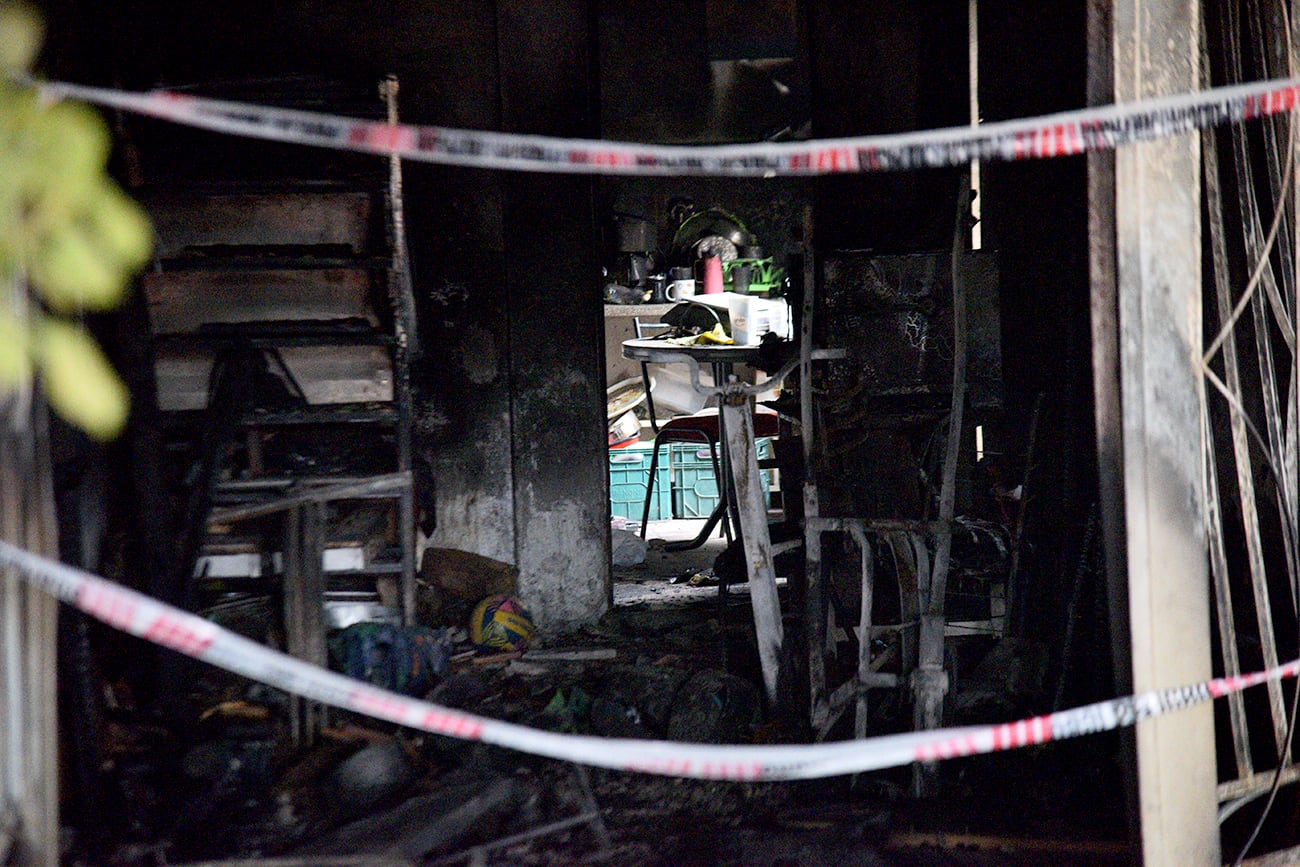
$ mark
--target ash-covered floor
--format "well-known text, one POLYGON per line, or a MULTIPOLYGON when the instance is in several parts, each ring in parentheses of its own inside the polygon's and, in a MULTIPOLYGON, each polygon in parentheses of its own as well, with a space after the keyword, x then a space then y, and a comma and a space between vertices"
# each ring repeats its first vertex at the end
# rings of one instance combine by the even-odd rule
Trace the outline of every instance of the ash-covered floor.
MULTIPOLYGON (((331 710, 315 742, 294 747, 284 726, 292 705, 285 696, 194 663, 173 720, 160 720, 120 707, 109 722, 103 823, 112 833, 69 840, 67 864, 148 867, 165 864, 311 865, 565 865, 635 863, 643 865, 836 865, 1130 864, 1124 844, 1124 807, 1114 740, 1088 739, 942 764, 933 796, 912 797, 912 768, 792 783, 710 782, 592 769, 402 728, 331 710)), ((747 586, 703 583, 726 542, 718 536, 694 551, 665 552, 661 542, 691 538, 702 521, 653 523, 645 564, 616 570, 615 607, 599 623, 538 643, 521 653, 459 655, 426 697, 436 703, 555 732, 712 743, 799 743, 809 738, 799 715, 773 715, 764 709, 747 586)), ((907 729, 911 718, 905 690, 873 692, 872 734, 907 729)), ((853 737, 848 716, 828 735, 833 741, 853 737)))
MULTIPOLYGON (((631 567, 615 566, 613 596, 615 606, 651 605, 679 601, 690 601, 719 597, 719 589, 712 575, 714 561, 726 548, 727 542, 719 530, 715 530, 705 542, 697 548, 676 551, 664 549, 667 544, 693 540, 704 525, 704 520, 676 519, 649 522, 646 534, 646 554, 644 563, 631 567)), ((743 584, 729 588, 729 593, 747 592, 743 584)), ((639 525, 631 524, 628 532, 639 533, 639 525)))

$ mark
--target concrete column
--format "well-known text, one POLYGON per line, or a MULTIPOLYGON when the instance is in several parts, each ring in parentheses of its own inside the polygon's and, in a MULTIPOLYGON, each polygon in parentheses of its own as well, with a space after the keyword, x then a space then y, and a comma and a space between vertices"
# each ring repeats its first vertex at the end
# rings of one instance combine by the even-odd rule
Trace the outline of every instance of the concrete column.
MULTIPOLYGON (((1120 149, 1116 155, 1116 235, 1123 442, 1133 686, 1137 692, 1198 682, 1211 676, 1209 596, 1202 511, 1201 440, 1201 377, 1193 363, 1201 348, 1200 154, 1198 136, 1186 135, 1120 149)), ((1138 789, 1143 858, 1146 865, 1220 864, 1215 792, 1216 774, 1212 707, 1204 706, 1142 723, 1137 727, 1138 789)), ((1118 103, 1198 89, 1198 7, 1195 0, 1119 0, 1114 5, 1114 83, 1118 103)))
MULTIPOLYGON (((560 628, 594 621, 607 610, 612 596, 603 348, 604 332, 593 179, 585 176, 518 174, 503 179, 510 360, 515 539, 521 596, 542 628, 560 628)), ((513 132, 584 137, 596 133, 592 84, 592 6, 589 0, 566 0, 543 4, 518 0, 497 0, 497 22, 503 129, 513 132)))

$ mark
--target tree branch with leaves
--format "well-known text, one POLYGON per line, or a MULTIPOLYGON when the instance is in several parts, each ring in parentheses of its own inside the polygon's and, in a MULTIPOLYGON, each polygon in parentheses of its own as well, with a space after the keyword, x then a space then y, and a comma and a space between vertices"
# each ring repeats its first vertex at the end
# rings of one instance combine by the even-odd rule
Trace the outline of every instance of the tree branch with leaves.
POLYGON ((79 319, 83 313, 110 310, 121 302, 135 274, 150 258, 154 236, 147 215, 106 173, 112 137, 97 111, 76 102, 45 100, 28 79, 42 42, 41 18, 27 6, 0 1, 0 394, 27 389, 38 375, 53 410, 95 438, 110 439, 120 433, 129 412, 129 393, 79 319))

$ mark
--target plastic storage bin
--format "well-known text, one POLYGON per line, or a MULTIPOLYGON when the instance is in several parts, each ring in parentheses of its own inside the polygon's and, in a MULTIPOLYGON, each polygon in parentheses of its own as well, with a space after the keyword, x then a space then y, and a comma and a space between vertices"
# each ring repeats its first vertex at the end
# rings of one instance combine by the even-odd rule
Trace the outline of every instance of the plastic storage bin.
MULTIPOLYGON (((609 450, 610 504, 611 516, 620 516, 635 521, 641 521, 648 482, 653 444, 647 443, 642 445, 609 450)), ((651 502, 649 520, 657 520, 670 517, 669 506, 670 487, 668 462, 669 448, 661 448, 654 495, 651 502)))
MULTIPOLYGON (((669 471, 671 491, 671 501, 659 505, 665 512, 664 517, 707 518, 720 502, 720 489, 707 446, 691 444, 673 444, 669 471)), ((763 437, 756 440, 757 458, 761 460, 772 457, 771 438, 763 437)), ((771 487, 771 470, 760 470, 760 476, 766 503, 771 487)), ((660 470, 662 470, 667 449, 660 449, 660 470)), ((665 485, 661 476, 658 485, 665 485)))

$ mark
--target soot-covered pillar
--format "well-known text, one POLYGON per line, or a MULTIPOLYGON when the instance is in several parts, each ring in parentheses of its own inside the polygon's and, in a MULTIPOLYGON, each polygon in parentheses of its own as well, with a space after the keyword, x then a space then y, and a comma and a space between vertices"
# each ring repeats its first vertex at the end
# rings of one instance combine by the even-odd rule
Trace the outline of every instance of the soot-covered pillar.
MULTIPOLYGON (((607 610, 610 597, 609 524, 603 355, 603 320, 594 205, 594 179, 584 176, 516 173, 504 176, 504 225, 509 321, 515 540, 521 595, 543 625, 554 627, 591 621, 607 610)), ((512 132, 581 137, 595 135, 591 12, 588 0, 536 4, 522 0, 499 0, 497 25, 503 129, 512 132)))
MULTIPOLYGON (((1115 161, 1115 226, 1129 600, 1133 686, 1138 692, 1201 682, 1211 677, 1209 593, 1203 523, 1200 372, 1193 361, 1201 356, 1200 148, 1195 133, 1119 148, 1115 161)), ((1143 863, 1149 865, 1220 864, 1215 791, 1214 709, 1204 705, 1138 724, 1136 732, 1143 863)), ((1152 3, 1121 0, 1113 9, 1115 99, 1122 102, 1188 92, 1199 88, 1198 4, 1192 0, 1162 0, 1152 3)))

